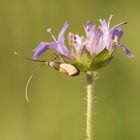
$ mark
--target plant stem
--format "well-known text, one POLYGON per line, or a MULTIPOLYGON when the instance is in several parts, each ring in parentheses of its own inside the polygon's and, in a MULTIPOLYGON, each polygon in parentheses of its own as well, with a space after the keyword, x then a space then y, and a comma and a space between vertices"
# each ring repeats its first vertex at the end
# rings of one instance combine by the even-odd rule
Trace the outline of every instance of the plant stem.
POLYGON ((93 78, 93 72, 88 71, 86 75, 87 81, 87 107, 86 118, 87 116, 86 121, 86 140, 93 140, 93 117, 92 119, 93 115, 92 117, 93 113, 93 86, 94 88, 93 82, 94 78, 93 80, 94 76, 93 78))

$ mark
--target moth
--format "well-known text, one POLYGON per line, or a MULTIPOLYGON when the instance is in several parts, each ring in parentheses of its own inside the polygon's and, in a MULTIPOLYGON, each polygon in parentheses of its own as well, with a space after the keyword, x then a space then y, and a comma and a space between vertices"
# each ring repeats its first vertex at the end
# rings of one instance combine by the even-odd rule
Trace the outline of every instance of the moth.
POLYGON ((71 64, 66 63, 53 60, 45 63, 49 65, 47 66, 49 66, 54 69, 59 71, 60 72, 65 74, 69 76, 75 76, 79 75, 80 72, 79 69, 78 69, 74 66, 71 64))
MULTIPOLYGON (((25 89, 25 97, 27 102, 29 102, 28 93, 28 87, 31 80, 33 76, 42 66, 47 65, 52 68, 71 77, 79 75, 80 71, 80 70, 71 64, 69 64, 65 62, 59 58, 58 60, 56 56, 55 58, 48 61, 46 60, 47 61, 43 60, 33 60, 32 58, 28 58, 23 56, 24 58, 29 60, 31 61, 38 62, 42 62, 43 64, 31 74, 26 84, 25 89)), ((18 53, 16 52, 13 53, 16 55, 18 55, 18 53)))
POLYGON ((57 59, 57 57, 54 58, 48 61, 46 60, 34 60, 30 58, 26 58, 26 59, 37 62, 43 62, 43 65, 40 66, 47 65, 52 68, 60 72, 72 77, 75 76, 79 75, 80 74, 80 70, 71 64, 69 64, 65 62, 61 61, 63 60, 57 59))

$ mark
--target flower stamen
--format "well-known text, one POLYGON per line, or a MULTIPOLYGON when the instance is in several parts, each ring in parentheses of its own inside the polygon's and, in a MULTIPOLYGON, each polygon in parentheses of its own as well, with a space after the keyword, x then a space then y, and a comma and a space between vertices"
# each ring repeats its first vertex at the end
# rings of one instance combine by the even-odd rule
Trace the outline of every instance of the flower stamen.
POLYGON ((111 14, 108 21, 108 29, 110 26, 110 22, 113 16, 113 14, 111 14))
POLYGON ((50 34, 56 43, 58 43, 58 42, 54 36, 51 31, 51 28, 48 28, 47 30, 48 34, 49 32, 50 34))
POLYGON ((117 28, 125 24, 127 24, 127 21, 125 21, 112 27, 112 29, 117 28))

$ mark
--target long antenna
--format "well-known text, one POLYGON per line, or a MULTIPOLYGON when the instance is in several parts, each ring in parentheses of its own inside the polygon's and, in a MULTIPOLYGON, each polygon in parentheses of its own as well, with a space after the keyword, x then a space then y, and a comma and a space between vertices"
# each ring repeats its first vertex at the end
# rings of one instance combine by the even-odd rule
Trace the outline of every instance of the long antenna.
POLYGON ((28 80, 26 84, 25 91, 25 98, 27 102, 29 102, 28 93, 28 87, 31 80, 34 74, 31 74, 31 75, 28 80))
POLYGON ((25 88, 25 98, 27 102, 29 102, 28 93, 28 88, 31 80, 35 73, 39 70, 41 70, 39 69, 45 65, 45 63, 43 64, 32 73, 27 81, 25 88))
MULTIPOLYGON (((39 70, 40 70, 40 68, 47 64, 48 66, 49 61, 41 60, 35 60, 31 58, 28 58, 21 54, 20 55, 21 56, 25 59, 36 62, 42 62, 44 63, 40 66, 38 66, 40 67, 36 69, 30 76, 27 81, 25 88, 25 98, 27 102, 29 102, 28 93, 28 88, 32 78, 33 78, 34 74, 39 70)), ((19 53, 15 51, 14 53, 15 55, 19 55, 20 54, 19 53)))
POLYGON ((14 53, 16 56, 19 55, 25 59, 28 60, 36 62, 47 62, 44 60, 35 60, 31 58, 25 57, 24 55, 20 54, 19 53, 15 51, 14 53))

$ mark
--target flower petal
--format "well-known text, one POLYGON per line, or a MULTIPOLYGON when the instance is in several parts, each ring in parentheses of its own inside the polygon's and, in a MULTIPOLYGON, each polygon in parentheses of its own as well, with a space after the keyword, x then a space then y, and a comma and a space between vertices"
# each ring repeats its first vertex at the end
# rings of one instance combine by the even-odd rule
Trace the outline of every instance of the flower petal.
POLYGON ((89 20, 87 22, 86 31, 89 32, 93 30, 94 28, 94 27, 93 23, 89 20))
POLYGON ((34 51, 33 59, 35 60, 38 59, 41 54, 45 52, 48 48, 52 48, 56 50, 57 45, 56 42, 41 42, 38 46, 34 51))
POLYGON ((98 48, 97 53, 98 54, 106 48, 108 50, 110 50, 112 46, 112 40, 111 35, 108 25, 109 24, 105 21, 107 20, 100 20, 102 34, 100 38, 99 44, 98 48))
POLYGON ((87 25, 84 27, 87 38, 90 39, 92 35, 93 35, 96 30, 93 24, 89 19, 87 22, 87 25))
POLYGON ((96 45, 98 45, 101 34, 101 31, 96 29, 92 22, 91 21, 87 21, 87 26, 86 24, 85 31, 87 40, 86 41, 86 46, 85 44, 87 51, 88 49, 88 52, 92 55, 96 53, 96 50, 98 50, 98 46, 96 45))
POLYGON ((69 32, 68 35, 67 39, 68 38, 69 45, 70 45, 72 49, 71 50, 71 51, 74 56, 75 54, 79 56, 80 56, 82 51, 84 47, 84 37, 82 36, 80 37, 77 33, 76 35, 73 33, 69 32))
POLYGON ((58 42, 60 42, 64 44, 64 34, 69 25, 67 21, 66 21, 63 26, 58 36, 58 42))
POLYGON ((124 45, 120 44, 120 46, 125 52, 128 57, 134 57, 134 56, 124 45))
POLYGON ((80 56, 84 47, 84 40, 83 36, 81 37, 77 34, 73 37, 75 38, 75 42, 73 46, 76 53, 80 56))
POLYGON ((66 46, 65 45, 64 38, 64 34, 69 25, 67 21, 66 21, 63 26, 58 36, 58 43, 57 41, 58 45, 57 47, 59 48, 57 48, 59 53, 68 57, 72 59, 73 59, 73 57, 70 53, 66 46))
POLYGON ((117 36, 118 42, 123 34, 123 31, 119 29, 114 29, 112 38, 114 38, 114 36, 117 36))
POLYGON ((101 20, 100 18, 101 30, 104 32, 109 31, 108 24, 106 21, 107 20, 101 20))

